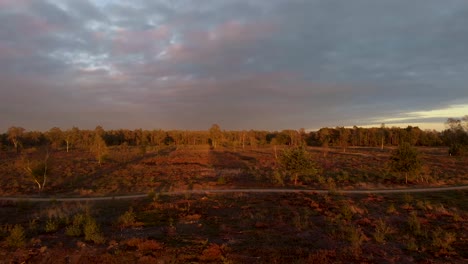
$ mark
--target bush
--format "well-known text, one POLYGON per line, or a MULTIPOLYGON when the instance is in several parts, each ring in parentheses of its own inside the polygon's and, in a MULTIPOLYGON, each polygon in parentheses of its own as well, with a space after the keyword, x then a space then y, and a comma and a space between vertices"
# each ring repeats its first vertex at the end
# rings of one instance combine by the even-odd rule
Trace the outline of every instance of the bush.
POLYGON ((447 232, 442 229, 439 226, 437 229, 432 232, 432 245, 434 249, 439 251, 439 253, 446 254, 447 254, 452 250, 451 244, 456 241, 456 237, 455 233, 447 232))
POLYGON ((9 247, 18 248, 23 247, 25 244, 25 232, 24 228, 20 225, 15 225, 10 231, 10 233, 8 237, 6 237, 6 243, 9 247))
POLYGON ((375 231, 373 235, 374 239, 379 243, 384 243, 385 241, 387 236, 393 232, 393 229, 389 226, 386 223, 383 219, 379 219, 376 224, 375 231))
POLYGON ((119 217, 117 222, 119 227, 122 228, 131 227, 135 225, 136 225, 136 217, 134 211, 133 213, 133 208, 131 208, 119 217))
POLYGON ((393 171, 405 174, 405 183, 408 184, 408 178, 409 174, 415 174, 421 169, 422 165, 419 155, 416 149, 412 147, 409 143, 402 143, 392 154, 390 160, 390 166, 393 171))
POLYGON ((317 174, 318 170, 310 155, 305 148, 301 146, 302 147, 296 147, 284 150, 281 154, 279 158, 279 163, 282 169, 287 172, 293 177, 294 185, 297 185, 298 177, 301 176, 311 177, 317 174))
POLYGON ((73 219, 72 225, 67 227, 65 231, 65 234, 69 236, 73 236, 78 237, 82 235, 82 228, 86 220, 86 215, 79 213, 80 214, 76 214, 73 219))
POLYGON ((359 253, 362 245, 363 243, 366 239, 366 237, 364 233, 360 227, 357 227, 352 225, 348 225, 344 228, 345 236, 346 240, 350 243, 351 251, 355 254, 359 253))
POLYGON ((451 144, 449 147, 449 155, 452 156, 459 156, 464 154, 465 150, 464 146, 460 144, 451 144))
POLYGON ((59 223, 56 219, 50 218, 46 221, 46 223, 44 231, 48 233, 56 232, 59 228, 59 223))
POLYGON ((203 251, 201 256, 199 257, 200 261, 205 263, 208 262, 219 262, 223 257, 222 246, 220 246, 216 244, 211 244, 209 247, 204 250, 203 251))
POLYGON ((80 226, 72 225, 73 226, 68 226, 65 231, 65 233, 67 236, 78 237, 82 235, 82 231, 80 226))
POLYGON ((388 207, 386 211, 388 215, 389 214, 393 214, 397 213, 397 209, 395 207, 393 203, 391 203, 388 207))
POLYGON ((421 227, 421 223, 415 212, 412 212, 408 218, 407 222, 409 231, 413 233, 415 235, 421 235, 422 233, 421 227))
POLYGON ((86 220, 84 224, 83 231, 85 237, 85 241, 91 241, 97 244, 101 244, 105 242, 105 240, 101 232, 99 227, 94 218, 90 217, 92 216, 87 216, 86 220))
POLYGON ((155 240, 138 238, 131 238, 125 242, 130 247, 134 247, 138 248, 138 250, 144 253, 145 253, 163 249, 163 245, 155 240))
POLYGON ((271 180, 272 182, 273 183, 280 186, 284 186, 284 178, 282 174, 278 171, 275 170, 273 173, 273 176, 271 180))

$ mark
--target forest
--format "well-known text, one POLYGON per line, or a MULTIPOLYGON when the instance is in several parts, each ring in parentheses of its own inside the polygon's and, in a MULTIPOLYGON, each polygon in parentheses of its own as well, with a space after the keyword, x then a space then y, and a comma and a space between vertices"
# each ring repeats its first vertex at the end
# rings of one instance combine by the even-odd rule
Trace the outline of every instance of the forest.
POLYGON ((64 148, 68 150, 72 148, 89 148, 95 140, 95 136, 101 137, 107 146, 118 146, 124 144, 131 146, 156 146, 173 145, 177 146, 196 145, 204 145, 209 144, 213 146, 236 147, 240 148, 277 145, 292 146, 304 144, 308 146, 339 147, 345 149, 349 147, 372 147, 397 146, 403 142, 407 142, 414 146, 423 146, 428 147, 447 146, 457 150, 452 153, 460 153, 468 143, 468 115, 460 119, 449 118, 446 123, 447 129, 442 131, 428 130, 422 130, 418 127, 409 126, 405 128, 393 127, 388 127, 383 124, 379 127, 365 128, 355 126, 351 128, 340 127, 330 128, 326 127, 315 131, 307 132, 302 128, 298 130, 267 131, 251 130, 234 131, 222 130, 220 126, 215 124, 205 131, 173 130, 152 130, 134 129, 105 130, 99 125, 93 130, 83 130, 76 127, 65 130, 55 127, 45 132, 37 131, 28 131, 21 127, 10 127, 6 133, 0 134, 0 146, 2 150, 27 148, 48 145, 54 148, 64 148))

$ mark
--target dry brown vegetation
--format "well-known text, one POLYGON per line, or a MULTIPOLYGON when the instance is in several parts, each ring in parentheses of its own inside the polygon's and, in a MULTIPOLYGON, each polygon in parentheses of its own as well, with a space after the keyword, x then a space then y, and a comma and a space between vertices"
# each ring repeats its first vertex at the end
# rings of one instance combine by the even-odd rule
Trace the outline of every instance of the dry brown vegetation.
MULTIPOLYGON (((162 148, 155 147, 142 154, 137 147, 129 148, 123 153, 120 147, 112 147, 101 166, 90 151, 75 150, 71 152, 53 151, 50 155, 51 165, 47 183, 42 193, 62 196, 77 195, 95 196, 196 189, 250 187, 277 187, 286 186, 293 187, 291 180, 280 170, 272 147, 250 149, 211 149, 207 146, 193 146, 181 147, 170 146, 162 148)), ((349 148, 345 154, 340 149, 308 147, 320 170, 319 174, 309 178, 299 179, 299 188, 343 189, 407 187, 402 176, 392 172, 388 165, 389 158, 392 148, 382 150, 374 148, 349 148)), ((433 186, 467 184, 466 164, 468 164, 468 156, 448 157, 446 148, 422 148, 417 148, 421 154, 423 166, 422 171, 410 178, 410 186, 433 186)), ((1 195, 30 195, 37 194, 37 186, 29 175, 24 172, 22 158, 18 153, 4 153, 0 163, 0 175, 1 195)), ((33 160, 37 152, 31 149, 24 152, 33 160)))
MULTIPOLYGON (((338 189, 385 188, 467 184, 466 164, 467 156, 449 157, 445 148, 419 148, 424 166, 420 174, 410 179, 409 186, 404 184, 404 178, 390 171, 387 164, 392 149, 350 148, 343 154, 341 149, 327 148, 312 148, 308 149, 321 172, 313 178, 300 178, 297 188, 312 188, 330 189, 329 194, 260 194, 245 193, 223 194, 189 194, 167 197, 163 192, 196 189, 264 188, 294 187, 293 182, 279 169, 273 148, 223 148, 211 149, 207 146, 168 147, 150 148, 144 153, 137 148, 109 148, 109 154, 100 166, 93 155, 86 151, 55 151, 51 153, 52 165, 49 181, 41 195, 50 196, 93 196, 135 193, 149 193, 147 198, 128 201, 74 202, 33 202, 26 199, 18 202, 2 202, 0 208, 0 256, 8 263, 47 263, 56 262, 79 263, 299 263, 412 263, 416 262, 445 263, 464 263, 468 258, 468 191, 454 191, 435 193, 370 195, 339 195, 338 189)), ((36 186, 21 169, 21 160, 18 153, 2 153, 0 182, 2 195, 37 195, 36 186)), ((36 152, 29 150, 29 156, 33 159, 36 152)))
POLYGON ((85 263, 90 262, 113 263, 232 263, 347 263, 351 262, 370 263, 407 263, 420 262, 443 263, 463 263, 467 258, 468 221, 467 206, 468 191, 454 191, 445 193, 408 195, 360 195, 344 196, 336 194, 254 194, 242 193, 217 195, 209 194, 182 196, 164 196, 156 194, 148 198, 130 201, 116 201, 77 203, 44 202, 3 202, 0 208, 2 217, 0 254, 11 262, 44 263, 56 262, 85 263), (76 233, 68 232, 75 224, 84 231, 76 233), (18 225, 23 229, 23 235, 14 230, 18 225), (52 229, 50 223, 55 223, 52 229))

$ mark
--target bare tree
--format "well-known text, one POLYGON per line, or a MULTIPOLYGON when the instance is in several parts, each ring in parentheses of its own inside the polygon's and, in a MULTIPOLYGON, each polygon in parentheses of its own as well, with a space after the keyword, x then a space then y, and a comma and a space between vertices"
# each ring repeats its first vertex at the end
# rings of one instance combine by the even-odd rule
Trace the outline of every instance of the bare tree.
POLYGON ((77 127, 74 127, 70 130, 68 130, 64 132, 64 140, 66 144, 66 151, 69 152, 70 147, 74 145, 75 145, 78 140, 80 131, 79 130, 77 127))
POLYGON ((337 127, 337 129, 339 132, 339 141, 341 148, 342 146, 343 152, 346 152, 347 146, 348 148, 348 143, 350 135, 350 130, 349 130, 344 127, 337 127))
POLYGON ((25 129, 21 127, 16 127, 12 126, 14 127, 10 127, 7 132, 8 136, 8 139, 13 143, 16 153, 20 152, 19 151, 19 147, 21 144, 21 140, 25 129))
POLYGON ((33 181, 38 187, 38 192, 42 192, 47 182, 48 175, 50 171, 51 166, 50 165, 50 153, 48 147, 43 147, 38 154, 38 157, 34 159, 33 158, 25 157, 24 156, 22 160, 23 168, 33 181))
POLYGON ((385 125, 386 124, 382 123, 380 129, 381 145, 381 150, 385 149, 384 148, 385 136, 385 125))
POLYGON ((209 130, 210 137, 211 141, 211 146, 212 144, 213 148, 217 148, 218 145, 221 140, 222 136, 222 133, 219 125, 217 124, 213 124, 209 130))

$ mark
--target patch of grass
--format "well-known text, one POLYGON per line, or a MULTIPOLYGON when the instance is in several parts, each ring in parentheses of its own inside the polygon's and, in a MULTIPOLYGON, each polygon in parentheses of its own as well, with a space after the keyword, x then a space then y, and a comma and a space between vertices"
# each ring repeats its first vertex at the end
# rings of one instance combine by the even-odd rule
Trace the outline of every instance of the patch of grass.
POLYGON ((129 207, 131 208, 124 213, 124 214, 119 217, 117 221, 117 225, 121 228, 123 228, 132 227, 137 225, 136 216, 134 212, 132 207, 129 207))
POLYGON ((382 218, 381 218, 377 220, 375 228, 375 232, 373 234, 374 239, 379 243, 384 243, 386 240, 389 234, 393 233, 394 232, 393 228, 388 225, 387 224, 382 218))
POLYGON ((395 207, 394 203, 391 203, 388 207, 386 211, 387 214, 393 214, 397 213, 397 209, 395 207))
POLYGON ((408 229, 412 234, 417 236, 422 234, 421 225, 421 223, 416 213, 417 212, 411 212, 408 218, 407 219, 407 225, 408 229))
POLYGON ((15 225, 10 231, 10 233, 8 237, 6 237, 5 241, 7 245, 8 246, 14 248, 20 248, 25 246, 26 242, 26 237, 24 228, 20 225, 15 225))
POLYGON ((99 226, 94 218, 89 215, 88 215, 84 224, 83 229, 84 237, 85 241, 91 241, 97 244, 101 244, 105 242, 105 239, 101 231, 99 226))
POLYGON ((86 215, 79 213, 80 214, 76 214, 73 219, 72 225, 67 227, 65 231, 65 234, 69 236, 79 237, 80 236, 83 234, 83 227, 86 221, 86 215))
POLYGON ((432 234, 431 238, 432 238, 431 244, 436 252, 436 253, 441 254, 448 254, 454 250, 451 246, 456 240, 456 234, 451 232, 446 231, 439 227, 437 227, 433 232, 432 230, 432 234))
POLYGON ((56 232, 59 228, 59 221, 57 219, 53 218, 49 218, 46 222, 45 224, 44 231, 47 233, 51 233, 56 232))
POLYGON ((350 249, 353 254, 356 255, 360 253, 362 244, 367 238, 364 233, 362 229, 353 225, 347 225, 344 229, 345 234, 345 238, 350 244, 350 249))

